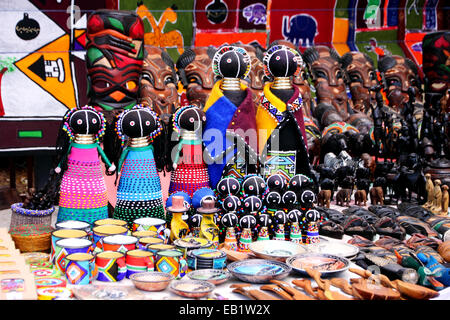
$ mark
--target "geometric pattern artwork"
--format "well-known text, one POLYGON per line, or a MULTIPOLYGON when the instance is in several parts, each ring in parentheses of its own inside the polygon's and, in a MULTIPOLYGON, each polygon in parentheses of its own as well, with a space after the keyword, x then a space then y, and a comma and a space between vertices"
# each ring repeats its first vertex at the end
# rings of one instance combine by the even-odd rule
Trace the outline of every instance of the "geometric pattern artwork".
POLYGON ((162 257, 157 261, 156 266, 156 270, 157 270, 161 272, 168 273, 172 274, 176 276, 178 275, 178 261, 174 260, 173 258, 167 257, 162 257))
POLYGON ((285 179, 289 180, 295 175, 296 163, 296 152, 284 151, 286 152, 280 151, 269 150, 267 155, 267 159, 264 168, 264 174, 263 172, 264 178, 274 174, 281 174, 285 179))
POLYGON ((66 270, 66 275, 70 283, 74 284, 78 284, 82 278, 83 279, 88 273, 88 271, 81 267, 76 263, 70 263, 66 270))

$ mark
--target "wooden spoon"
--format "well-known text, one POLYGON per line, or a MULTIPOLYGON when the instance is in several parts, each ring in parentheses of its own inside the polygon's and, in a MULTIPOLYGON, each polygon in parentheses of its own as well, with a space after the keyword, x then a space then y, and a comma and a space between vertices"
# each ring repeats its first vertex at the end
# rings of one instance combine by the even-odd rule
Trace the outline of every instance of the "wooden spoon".
POLYGON ((285 300, 294 300, 291 295, 275 284, 268 284, 260 287, 261 290, 264 290, 271 291, 283 298, 285 300))
POLYGON ((400 293, 390 288, 385 287, 380 285, 368 282, 366 279, 361 279, 360 281, 353 283, 352 288, 357 292, 359 296, 363 297, 363 299, 368 300, 400 300, 400 293))
POLYGON ((292 296, 293 300, 314 300, 314 299, 298 290, 291 286, 286 282, 279 280, 270 280, 270 282, 271 282, 278 285, 280 287, 285 291, 287 292, 292 296))
POLYGON ((281 300, 271 295, 259 290, 252 287, 252 285, 248 284, 232 284, 229 288, 234 288, 233 292, 239 293, 244 295, 254 300, 281 300))
POLYGON ((411 299, 426 300, 433 298, 439 295, 439 292, 425 287, 420 285, 410 283, 399 280, 394 280, 393 282, 395 285, 397 290, 403 295, 411 299))
POLYGON ((308 279, 295 279, 291 281, 293 284, 301 288, 311 296, 315 298, 318 298, 317 295, 312 288, 311 283, 312 282, 308 279))

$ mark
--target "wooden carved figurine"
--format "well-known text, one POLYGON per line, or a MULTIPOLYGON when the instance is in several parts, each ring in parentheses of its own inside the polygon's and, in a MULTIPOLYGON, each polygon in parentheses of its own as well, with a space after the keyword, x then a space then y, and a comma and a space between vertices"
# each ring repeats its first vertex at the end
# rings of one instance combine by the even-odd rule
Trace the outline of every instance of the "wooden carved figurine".
POLYGON ((427 173, 426 175, 425 173, 426 182, 426 186, 425 186, 427 194, 427 202, 422 206, 425 208, 429 208, 433 205, 434 197, 434 185, 432 180, 431 179, 431 174, 427 173))
POLYGON ((448 189, 449 189, 448 185, 443 185, 441 189, 442 189, 442 199, 441 210, 442 208, 440 215, 447 216, 448 214, 449 196, 448 189))
POLYGON ((367 198, 367 194, 365 190, 356 190, 354 197, 355 205, 362 206, 366 206, 367 198))
POLYGON ((330 208, 330 204, 332 191, 330 190, 321 190, 318 195, 318 204, 323 207, 330 208))
POLYGON ((345 189, 343 188, 338 191, 336 195, 336 205, 341 206, 350 206, 351 194, 352 193, 351 189, 345 189))
POLYGON ((434 197, 433 206, 429 209, 434 213, 439 213, 441 212, 442 196, 441 186, 441 181, 438 179, 434 181, 434 197))
POLYGON ((383 205, 384 203, 384 195, 383 188, 380 186, 375 186, 371 188, 369 192, 370 196, 370 200, 372 205, 383 205))

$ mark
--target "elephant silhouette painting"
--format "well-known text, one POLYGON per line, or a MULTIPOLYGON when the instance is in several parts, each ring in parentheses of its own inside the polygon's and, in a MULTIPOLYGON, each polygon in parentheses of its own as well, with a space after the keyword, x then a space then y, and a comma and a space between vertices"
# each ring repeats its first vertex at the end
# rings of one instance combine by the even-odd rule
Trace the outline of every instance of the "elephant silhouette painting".
POLYGON ((317 28, 318 24, 315 18, 308 14, 299 14, 291 17, 287 16, 283 16, 283 26, 282 33, 285 39, 286 40, 291 42, 297 46, 309 47, 314 45, 314 37, 318 35, 317 28))

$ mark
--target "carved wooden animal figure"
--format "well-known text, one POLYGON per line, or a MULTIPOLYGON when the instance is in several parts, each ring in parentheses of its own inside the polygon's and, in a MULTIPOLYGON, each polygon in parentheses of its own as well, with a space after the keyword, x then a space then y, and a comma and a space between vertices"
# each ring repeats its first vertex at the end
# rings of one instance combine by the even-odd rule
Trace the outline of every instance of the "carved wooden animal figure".
POLYGON ((427 202, 422 206, 425 208, 429 208, 433 205, 434 195, 434 185, 432 180, 431 179, 431 174, 427 173, 426 175, 425 173, 426 183, 426 187, 425 187, 427 194, 427 202))
POLYGON ((355 205, 362 206, 366 206, 367 198, 367 194, 365 190, 356 190, 354 197, 355 205))
POLYGON ((442 208, 440 215, 447 216, 448 214, 449 196, 449 191, 448 193, 449 186, 447 185, 443 185, 441 189, 442 189, 442 199, 441 210, 442 208))
POLYGON ((351 189, 341 189, 337 192, 336 197, 336 205, 343 206, 350 206, 351 194, 352 193, 351 189))
POLYGON ((332 191, 330 190, 321 190, 318 195, 318 204, 323 207, 330 208, 330 204, 332 191))
POLYGON ((434 181, 434 199, 432 207, 429 209, 434 213, 440 213, 441 210, 442 200, 441 181, 438 179, 434 181))
POLYGON ((383 205, 384 203, 384 195, 383 188, 380 186, 376 186, 371 188, 369 193, 370 197, 371 204, 374 205, 383 205))

